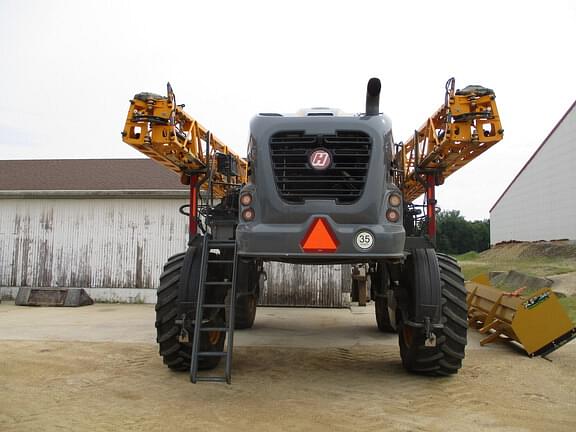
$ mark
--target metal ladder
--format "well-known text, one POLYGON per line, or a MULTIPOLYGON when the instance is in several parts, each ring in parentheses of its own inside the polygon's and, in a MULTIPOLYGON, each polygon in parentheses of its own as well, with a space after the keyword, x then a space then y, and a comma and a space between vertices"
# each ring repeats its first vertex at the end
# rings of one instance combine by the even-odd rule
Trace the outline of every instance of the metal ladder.
POLYGON ((209 234, 206 234, 203 241, 201 271, 196 308, 194 332, 191 357, 190 380, 194 383, 202 381, 231 383, 231 369, 233 345, 235 313, 237 257, 236 252, 236 244, 234 240, 211 240, 209 234), (224 376, 214 376, 198 375, 199 360, 203 357, 213 357, 215 356, 225 358, 225 370, 224 376), (224 351, 200 351, 200 332, 214 332, 216 331, 225 333, 226 338, 224 351), (223 303, 213 304, 205 303, 206 289, 212 286, 225 286, 230 287, 227 304, 223 303), (226 314, 225 327, 206 326, 203 321, 204 311, 208 309, 221 309, 227 310, 226 314), (224 280, 226 272, 220 276, 223 280, 207 281, 208 270, 211 264, 224 265, 232 265, 232 281, 224 280), (210 249, 233 250, 233 259, 210 259, 210 249))

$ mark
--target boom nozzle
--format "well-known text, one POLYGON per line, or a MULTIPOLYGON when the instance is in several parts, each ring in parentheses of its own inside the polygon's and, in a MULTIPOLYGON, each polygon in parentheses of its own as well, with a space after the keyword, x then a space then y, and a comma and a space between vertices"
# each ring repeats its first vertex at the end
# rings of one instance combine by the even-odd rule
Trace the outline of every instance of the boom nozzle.
POLYGON ((381 88, 381 81, 377 78, 371 78, 368 82, 367 89, 366 102, 366 106, 365 115, 370 116, 378 115, 380 111, 379 110, 379 99, 381 88))

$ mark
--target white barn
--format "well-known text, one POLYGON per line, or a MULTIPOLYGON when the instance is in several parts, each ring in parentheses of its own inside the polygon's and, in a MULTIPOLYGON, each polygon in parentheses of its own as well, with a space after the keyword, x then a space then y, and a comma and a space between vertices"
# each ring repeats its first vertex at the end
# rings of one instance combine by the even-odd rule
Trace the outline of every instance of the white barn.
MULTIPOLYGON (((189 187, 181 185, 177 176, 149 159, 70 159, 66 160, 0 160, 0 296, 14 297, 19 287, 84 287, 95 300, 155 302, 160 273, 167 258, 186 249, 189 219, 179 213, 178 208, 189 201, 189 187)), ((349 266, 319 266, 312 268, 270 262, 266 267, 269 276, 260 298, 262 304, 327 307, 340 307, 349 305, 351 278, 349 266)))
POLYGON ((490 236, 492 245, 505 241, 528 241, 568 239, 576 241, 576 101, 557 124, 490 210, 490 236))

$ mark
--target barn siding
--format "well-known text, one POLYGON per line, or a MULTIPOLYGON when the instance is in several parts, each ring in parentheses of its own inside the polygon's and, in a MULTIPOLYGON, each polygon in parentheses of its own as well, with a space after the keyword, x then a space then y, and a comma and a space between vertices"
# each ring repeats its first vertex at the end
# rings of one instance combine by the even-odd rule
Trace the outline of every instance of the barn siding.
MULTIPOLYGON (((51 287, 120 288, 157 288, 162 267, 167 258, 186 249, 187 219, 178 213, 179 206, 186 202, 185 198, 144 199, 110 198, 86 199, 56 198, 12 199, 0 199, 0 286, 9 287, 30 286, 51 287)), ((261 294, 261 305, 313 306, 318 307, 340 307, 348 305, 348 294, 351 283, 349 266, 312 266, 266 263, 268 279, 261 294)))
POLYGON ((345 307, 349 305, 349 298, 348 294, 351 284, 351 273, 349 265, 323 265, 319 266, 303 265, 295 265, 273 262, 275 263, 266 263, 265 268, 267 279, 260 297, 260 305, 278 305, 324 307, 345 307))
POLYGON ((187 219, 178 213, 178 208, 184 201, 180 199, 96 199, 1 199, 0 204, 0 286, 49 286, 82 287, 156 288, 163 264, 168 256, 186 250, 187 219))

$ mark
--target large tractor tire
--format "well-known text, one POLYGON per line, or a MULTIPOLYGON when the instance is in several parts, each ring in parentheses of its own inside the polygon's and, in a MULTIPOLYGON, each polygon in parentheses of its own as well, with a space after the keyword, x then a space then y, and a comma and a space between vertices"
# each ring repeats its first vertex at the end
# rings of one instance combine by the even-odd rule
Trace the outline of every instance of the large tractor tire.
POLYGON ((415 286, 428 283, 439 274, 440 280, 442 310, 441 308, 442 329, 433 329, 436 336, 436 346, 430 347, 425 346, 425 336, 421 330, 408 325, 404 325, 401 320, 399 328, 399 343, 403 366, 410 372, 441 376, 456 374, 461 367, 465 354, 465 348, 467 341, 467 316, 466 293, 463 276, 456 260, 446 255, 436 254, 437 260, 430 254, 413 254, 412 279, 415 286), (433 266, 438 266, 436 271, 433 266))
POLYGON ((371 274, 371 288, 373 292, 375 305, 375 314, 378 328, 381 332, 388 333, 396 333, 396 330, 392 324, 388 306, 387 290, 389 289, 389 275, 384 264, 378 264, 375 272, 371 274))
POLYGON ((247 329, 252 328, 255 321, 256 312, 257 306, 257 297, 252 294, 237 298, 236 304, 235 329, 247 329))
MULTIPOLYGON (((190 369, 193 331, 189 331, 189 342, 180 342, 181 325, 176 324, 178 307, 179 284, 186 253, 181 253, 171 257, 164 266, 164 270, 160 278, 160 286, 157 293, 158 298, 156 306, 156 317, 157 341, 159 345, 159 352, 164 362, 171 370, 180 371, 186 371, 190 369)), ((225 336, 223 332, 201 332, 200 351, 223 351, 225 336)), ((199 360, 199 370, 215 369, 221 357, 206 357, 199 360)), ((221 313, 217 313, 207 325, 211 327, 223 327, 224 320, 221 313)), ((200 261, 201 253, 197 250, 194 259, 200 261)), ((193 265, 193 271, 196 270, 196 261, 193 265)))
POLYGON ((245 262, 239 261, 237 285, 238 283, 238 293, 236 301, 235 318, 235 329, 247 329, 252 328, 255 320, 259 291, 259 279, 258 268, 255 261, 245 262))

